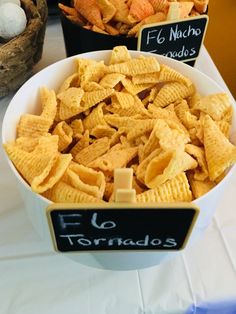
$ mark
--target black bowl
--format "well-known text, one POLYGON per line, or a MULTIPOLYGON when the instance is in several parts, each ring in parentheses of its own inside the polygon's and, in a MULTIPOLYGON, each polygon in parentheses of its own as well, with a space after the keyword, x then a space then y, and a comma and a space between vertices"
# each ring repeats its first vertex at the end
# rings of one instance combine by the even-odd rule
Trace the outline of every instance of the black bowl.
MULTIPOLYGON (((103 50, 112 50, 115 46, 124 45, 130 50, 137 50, 137 44, 138 40, 134 37, 128 37, 124 35, 116 36, 108 35, 92 31, 82 27, 79 25, 72 22, 62 13, 64 12, 60 12, 60 16, 64 39, 67 57, 72 56, 78 54, 92 51, 103 50)), ((69 1, 63 0, 65 1, 59 1, 65 5, 69 5, 69 1)))

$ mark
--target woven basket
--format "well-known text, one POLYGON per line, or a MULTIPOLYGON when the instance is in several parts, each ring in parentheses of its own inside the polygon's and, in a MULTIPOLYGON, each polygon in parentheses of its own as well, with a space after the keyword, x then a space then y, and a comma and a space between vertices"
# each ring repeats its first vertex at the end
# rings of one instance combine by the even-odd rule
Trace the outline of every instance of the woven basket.
POLYGON ((14 91, 22 85, 32 74, 33 66, 41 59, 47 19, 48 9, 46 0, 21 0, 22 7, 25 11, 27 18, 27 26, 23 33, 4 44, 0 48, 0 97, 6 96, 9 92, 14 91))

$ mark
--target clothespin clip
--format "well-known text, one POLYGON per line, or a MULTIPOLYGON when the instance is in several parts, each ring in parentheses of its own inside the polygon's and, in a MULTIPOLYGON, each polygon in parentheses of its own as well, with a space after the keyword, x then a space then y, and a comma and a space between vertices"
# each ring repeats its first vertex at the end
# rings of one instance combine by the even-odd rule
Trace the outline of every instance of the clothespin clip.
POLYGON ((135 203, 136 201, 136 190, 132 188, 133 174, 133 169, 131 168, 118 168, 114 170, 114 201, 117 203, 135 203))

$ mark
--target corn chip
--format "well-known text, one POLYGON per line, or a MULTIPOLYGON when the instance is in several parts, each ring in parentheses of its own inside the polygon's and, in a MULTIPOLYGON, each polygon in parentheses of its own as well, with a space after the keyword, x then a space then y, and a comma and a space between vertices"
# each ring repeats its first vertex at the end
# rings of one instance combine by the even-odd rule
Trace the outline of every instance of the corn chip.
POLYGON ((95 137, 98 138, 106 137, 111 138, 116 132, 116 130, 115 129, 110 127, 107 125, 99 125, 95 126, 91 131, 90 134, 95 137))
POLYGON ((132 95, 136 95, 143 91, 148 89, 152 87, 153 85, 153 83, 137 84, 133 84, 131 80, 127 78, 125 78, 121 80, 121 81, 126 90, 132 95))
POLYGON ((115 168, 121 168, 126 167, 126 166, 137 154, 137 150, 136 146, 131 148, 127 148, 118 150, 114 150, 107 153, 91 162, 87 164, 89 168, 90 167, 95 169, 99 169, 103 171, 113 172, 115 168))
POLYGON ((153 7, 149 1, 147 0, 132 0, 130 7, 129 13, 128 17, 131 22, 138 22, 155 13, 153 7))
POLYGON ((102 17, 103 23, 108 23, 114 16, 117 11, 117 10, 112 3, 108 0, 98 0, 97 2, 102 14, 102 17))
POLYGON ((99 105, 95 107, 87 117, 83 120, 83 124, 84 128, 85 129, 89 130, 91 133, 91 130, 95 127, 99 125, 103 125, 107 126, 107 124, 105 120, 104 119, 103 111, 102 109, 105 104, 106 103, 100 103, 99 105))
POLYGON ((122 74, 116 73, 110 73, 103 76, 104 77, 100 80, 99 84, 104 88, 115 88, 115 87, 121 80, 125 78, 126 77, 122 74))
POLYGON ((207 167, 207 165, 205 157, 204 149, 201 147, 196 146, 192 144, 187 144, 185 147, 185 151, 190 155, 197 160, 198 164, 197 168, 195 169, 194 170, 194 179, 197 180, 204 181, 209 175, 207 167))
POLYGON ((202 196, 208 192, 216 186, 216 183, 209 180, 209 179, 204 181, 200 181, 196 180, 192 177, 189 177, 189 181, 193 195, 196 198, 198 198, 202 196))
POLYGON ((84 148, 74 156, 75 161, 85 166, 89 165, 91 162, 95 160, 99 157, 104 154, 108 151, 110 147, 109 140, 107 137, 103 137, 105 138, 97 139, 95 142, 88 146, 84 148))
POLYGON ((102 90, 93 91, 89 92, 85 92, 82 98, 83 106, 82 104, 83 111, 85 111, 90 108, 101 102, 114 93, 114 89, 104 89, 102 90))
POLYGON ((89 146, 89 132, 90 131, 86 130, 83 135, 78 141, 72 148, 70 151, 70 152, 72 155, 74 159, 75 157, 80 151, 89 146))
POLYGON ((151 73, 160 70, 160 65, 155 57, 148 57, 144 59, 142 58, 134 58, 128 61, 116 64, 112 64, 108 66, 108 72, 111 73, 121 73, 121 74, 133 76, 139 74, 151 73))
POLYGON ((172 202, 190 202, 192 199, 192 195, 188 181, 185 173, 181 173, 172 179, 167 181, 154 189, 151 189, 145 192, 138 195, 137 194, 136 201, 139 203, 149 203, 172 202))
POLYGON ((100 203, 104 202, 100 199, 94 197, 71 186, 66 183, 61 181, 56 184, 53 188, 45 192, 43 195, 45 197, 56 203, 100 203))
POLYGON ((69 88, 63 92, 57 95, 57 97, 61 102, 60 101, 59 112, 59 116, 61 120, 65 120, 70 118, 76 115, 81 112, 82 112, 81 105, 81 101, 84 94, 84 93, 83 89, 75 87, 71 87, 69 88))
POLYGON ((172 179, 179 174, 187 170, 193 169, 197 167, 197 162, 188 154, 180 150, 170 151, 160 153, 159 155, 151 160, 147 167, 145 175, 145 184, 150 188, 154 188, 160 185, 168 180, 172 179))
POLYGON ((194 86, 192 85, 188 87, 183 84, 176 82, 175 82, 163 86, 159 92, 154 100, 153 104, 156 106, 161 107, 165 107, 170 104, 178 100, 187 98, 193 94, 195 90, 194 86))
POLYGON ((214 121, 209 117, 211 116, 206 116, 204 120, 204 145, 210 180, 214 181, 218 177, 229 167, 236 161, 236 146, 230 143, 229 141, 220 130, 214 121))
POLYGON ((92 24, 102 29, 104 29, 104 25, 102 21, 101 14, 101 13, 98 6, 96 2, 96 0, 74 0, 74 6, 76 10, 92 24))
POLYGON ((209 95, 202 98, 201 99, 193 108, 195 110, 199 110, 211 116, 212 119, 217 121, 221 120, 231 107, 231 104, 228 95, 224 93, 219 93, 217 94, 209 95))
POLYGON ((58 135, 59 137, 58 147, 58 151, 62 152, 62 151, 66 149, 72 141, 73 130, 72 129, 65 121, 60 121, 62 122, 58 123, 52 132, 53 135, 58 135))

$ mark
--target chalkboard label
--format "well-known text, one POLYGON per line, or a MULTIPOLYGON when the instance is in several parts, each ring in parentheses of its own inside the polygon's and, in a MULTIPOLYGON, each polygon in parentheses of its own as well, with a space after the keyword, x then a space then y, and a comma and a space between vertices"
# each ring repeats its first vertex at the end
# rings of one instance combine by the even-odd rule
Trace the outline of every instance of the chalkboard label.
POLYGON ((118 204, 114 203, 105 205, 85 204, 56 204, 52 205, 47 208, 47 217, 54 245, 56 251, 63 252, 88 251, 106 251, 121 250, 126 251, 149 250, 179 250, 184 248, 191 232, 199 211, 193 204, 168 206, 153 204, 147 206, 142 204, 118 204))
POLYGON ((208 21, 208 15, 202 15, 197 17, 182 20, 167 22, 160 23, 156 24, 144 25, 140 30, 138 40, 138 50, 150 52, 162 55, 181 61, 188 61, 195 60, 198 56, 203 42, 207 27, 208 21))

